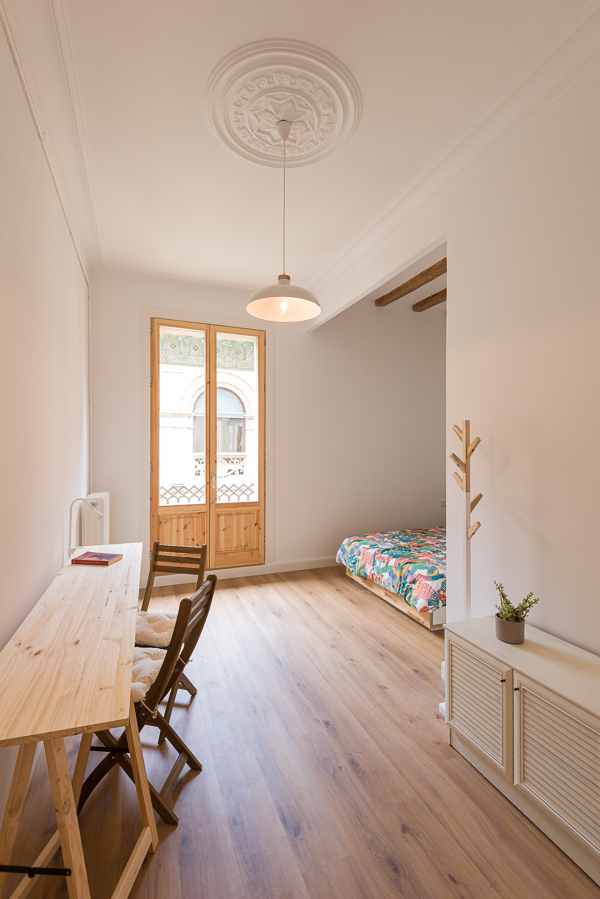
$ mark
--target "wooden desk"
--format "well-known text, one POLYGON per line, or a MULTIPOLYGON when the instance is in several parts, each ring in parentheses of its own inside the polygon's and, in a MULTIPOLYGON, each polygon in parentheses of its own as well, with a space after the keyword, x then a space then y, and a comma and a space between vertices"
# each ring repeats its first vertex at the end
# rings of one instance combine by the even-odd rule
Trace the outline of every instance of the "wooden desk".
MULTIPOLYGON (((77 805, 94 732, 121 726, 126 728, 142 821, 142 832, 114 892, 113 899, 127 896, 148 850, 153 852, 159 843, 131 695, 131 679, 139 589, 142 543, 84 548, 100 551, 123 553, 123 560, 106 567, 65 565, 0 655, 0 747, 20 745, 19 752, 0 832, 0 864, 10 864, 37 744, 43 741, 59 830, 31 866, 43 868, 61 846, 65 866, 73 872, 66 879, 70 899, 89 899, 90 894, 77 817, 77 805), (83 734, 72 783, 69 775, 64 736, 83 734)), ((24 878, 10 899, 24 897, 43 874, 24 878)), ((6 874, 0 872, 0 895, 6 874)))

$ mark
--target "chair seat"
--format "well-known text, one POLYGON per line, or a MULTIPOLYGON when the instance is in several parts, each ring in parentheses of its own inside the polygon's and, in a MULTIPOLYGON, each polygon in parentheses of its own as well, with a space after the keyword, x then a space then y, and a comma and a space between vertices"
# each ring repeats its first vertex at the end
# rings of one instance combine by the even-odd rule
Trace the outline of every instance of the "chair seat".
POLYGON ((176 619, 176 613, 142 612, 137 613, 136 634, 135 640, 136 646, 143 647, 153 647, 166 648, 170 643, 172 637, 176 619))
POLYGON ((166 650, 154 647, 143 648, 137 646, 134 650, 134 657, 132 673, 132 684, 131 688, 133 701, 137 703, 145 699, 149 689, 155 681, 161 668, 164 659, 166 655, 166 650))

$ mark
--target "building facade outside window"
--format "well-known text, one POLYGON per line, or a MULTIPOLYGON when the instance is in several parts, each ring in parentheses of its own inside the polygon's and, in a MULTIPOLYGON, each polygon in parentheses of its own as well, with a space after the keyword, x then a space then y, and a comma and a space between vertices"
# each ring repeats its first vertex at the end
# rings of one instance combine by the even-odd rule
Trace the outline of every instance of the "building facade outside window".
MULTIPOLYGON (((160 341, 160 501, 163 506, 205 502, 206 450, 206 404, 203 336, 178 329, 171 334, 165 329, 160 341)), ((218 340, 216 467, 219 486, 219 501, 251 501, 257 494, 256 472, 258 455, 257 417, 258 411, 257 382, 253 346, 250 341, 218 340)))

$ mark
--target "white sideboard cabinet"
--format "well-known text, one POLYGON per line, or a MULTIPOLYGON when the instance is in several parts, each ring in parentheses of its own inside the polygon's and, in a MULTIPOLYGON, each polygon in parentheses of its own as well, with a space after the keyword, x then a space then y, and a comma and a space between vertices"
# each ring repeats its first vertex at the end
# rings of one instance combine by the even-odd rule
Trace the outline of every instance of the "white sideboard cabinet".
POLYGON ((600 657, 527 625, 524 644, 509 645, 496 640, 494 616, 446 624, 446 716, 449 742, 593 879, 600 885, 600 657))

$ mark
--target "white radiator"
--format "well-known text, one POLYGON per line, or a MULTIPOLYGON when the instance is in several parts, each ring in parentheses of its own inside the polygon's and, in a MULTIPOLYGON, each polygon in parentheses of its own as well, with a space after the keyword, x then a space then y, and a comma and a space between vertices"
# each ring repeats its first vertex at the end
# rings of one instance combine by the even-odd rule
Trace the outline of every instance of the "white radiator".
POLYGON ((81 546, 110 544, 110 496, 108 492, 95 492, 90 494, 85 498, 103 514, 102 518, 98 519, 86 503, 80 503, 80 509, 79 513, 81 525, 81 546))

